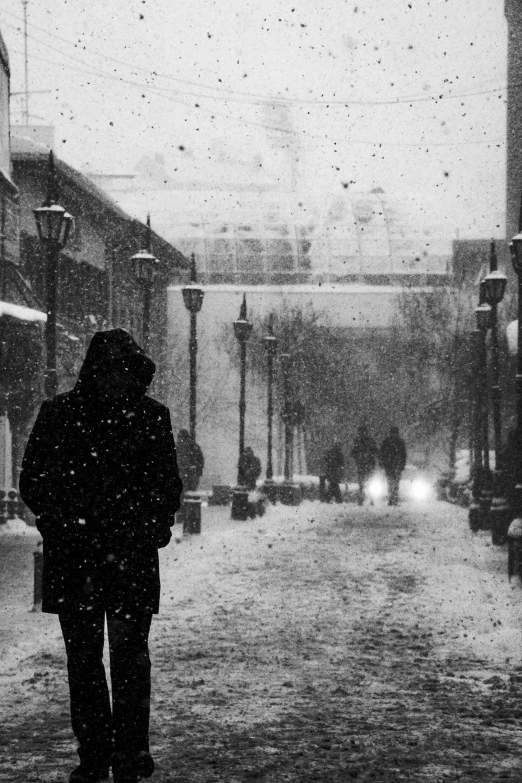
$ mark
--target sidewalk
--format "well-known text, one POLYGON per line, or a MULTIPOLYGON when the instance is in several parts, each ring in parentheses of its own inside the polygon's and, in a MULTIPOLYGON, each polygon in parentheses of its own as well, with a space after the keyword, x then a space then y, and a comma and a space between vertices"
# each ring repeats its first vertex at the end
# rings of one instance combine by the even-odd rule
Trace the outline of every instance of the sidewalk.
MULTIPOLYGON (((491 546, 486 533, 470 534, 465 510, 445 503, 363 507, 306 502, 298 507, 269 507, 264 517, 246 522, 230 521, 228 508, 204 508, 202 535, 182 538, 179 524, 170 545, 161 551, 162 603, 151 632, 153 675, 151 746, 157 762, 156 783, 242 783, 257 778, 265 783, 363 780, 436 782, 444 780, 521 782, 522 729, 522 589, 507 582, 505 550, 491 546)), ((66 781, 76 753, 69 725, 65 659, 56 616, 29 613, 32 603, 32 541, 0 541, 0 555, 10 554, 12 562, 0 583, 8 604, 0 612, 0 709, 6 750, 0 781, 17 783, 66 781), (15 632, 8 633, 10 612, 15 632)))

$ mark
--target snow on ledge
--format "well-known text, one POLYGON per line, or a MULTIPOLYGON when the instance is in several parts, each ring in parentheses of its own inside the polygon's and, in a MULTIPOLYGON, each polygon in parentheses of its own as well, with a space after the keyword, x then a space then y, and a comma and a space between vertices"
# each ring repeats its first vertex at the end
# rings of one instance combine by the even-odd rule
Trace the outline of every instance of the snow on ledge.
POLYGON ((32 322, 39 321, 46 322, 47 318, 46 314, 44 312, 23 306, 7 302, 0 301, 0 317, 4 315, 10 316, 20 320, 32 322))

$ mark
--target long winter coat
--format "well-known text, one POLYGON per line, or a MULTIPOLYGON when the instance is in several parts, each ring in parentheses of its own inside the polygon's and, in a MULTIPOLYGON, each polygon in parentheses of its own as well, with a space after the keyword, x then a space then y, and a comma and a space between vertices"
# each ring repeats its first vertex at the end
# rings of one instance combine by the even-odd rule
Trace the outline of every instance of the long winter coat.
POLYGON ((158 612, 160 590, 158 548, 168 544, 182 486, 178 472, 175 447, 168 408, 144 394, 154 375, 155 366, 122 328, 96 333, 91 341, 78 381, 73 390, 43 403, 28 442, 23 460, 20 481, 20 495, 36 516, 36 523, 43 540, 43 612, 57 612, 101 605, 113 613, 158 612), (115 366, 124 366, 133 382, 124 397, 113 399, 101 397, 94 379, 115 366))
POLYGON ((379 455, 380 463, 386 474, 393 477, 399 477, 406 465, 406 460, 407 456, 405 442, 397 434, 389 434, 383 441, 381 446, 379 455))
POLYGON ((204 468, 204 456, 200 447, 191 437, 187 430, 180 430, 177 439, 177 453, 178 465, 181 479, 182 479, 185 491, 196 491, 204 468))
POLYGON ((358 473, 365 475, 370 475, 375 468, 377 463, 378 453, 378 448, 376 442, 368 433, 360 431, 354 442, 351 453, 351 455, 356 464, 358 473))
POLYGON ((341 445, 335 444, 325 452, 323 461, 324 463, 324 473, 327 480, 338 482, 342 481, 344 470, 344 456, 340 446, 341 445))

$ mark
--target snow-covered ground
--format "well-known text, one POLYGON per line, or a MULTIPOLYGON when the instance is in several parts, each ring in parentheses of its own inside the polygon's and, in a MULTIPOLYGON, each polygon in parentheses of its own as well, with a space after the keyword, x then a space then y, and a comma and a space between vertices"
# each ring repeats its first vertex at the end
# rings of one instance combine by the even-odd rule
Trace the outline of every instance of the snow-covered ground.
MULTIPOLYGON (((219 781, 240 783, 255 776, 267 782, 316 780, 339 781, 376 776, 368 770, 397 768, 385 781, 496 780, 491 771, 502 768, 503 779, 521 781, 522 769, 514 768, 520 755, 517 679, 522 671, 522 588, 507 581, 506 549, 491 546, 489 533, 470 534, 465 509, 438 502, 405 502, 400 507, 341 505, 306 501, 298 507, 270 506, 264 517, 246 522, 231 521, 229 507, 204 507, 201 536, 183 536, 177 524, 170 545, 161 551, 162 605, 151 631, 153 682, 152 748, 159 762, 156 783, 219 781), (421 745, 412 778, 408 764, 415 745, 421 745), (318 745, 314 739, 319 726, 331 738, 318 745), (460 731, 464 732, 462 753, 454 747, 460 731), (481 755, 487 745, 493 755, 489 761, 481 755), (356 737, 343 749, 341 737, 356 737), (339 750, 325 759, 323 748, 339 750), (248 774, 239 770, 248 755, 248 774), (461 708, 471 717, 459 717, 461 708)), ((0 613, 0 718, 9 732, 11 756, 0 781, 56 781, 64 779, 74 760, 74 744, 68 723, 65 659, 57 617, 32 611, 32 555, 38 537, 21 529, 1 534, 0 613), (59 739, 59 759, 47 757, 35 743, 53 725, 59 739)))
MULTIPOLYGON (((431 553, 417 562, 433 604, 433 615, 443 624, 445 619, 458 618, 463 633, 447 640, 448 647, 457 646, 479 655, 522 662, 522 587, 515 581, 507 582, 507 549, 491 546, 489 532, 470 533, 467 526, 467 511, 450 505, 431 501, 410 501, 407 507, 417 509, 420 516, 433 523, 426 525, 422 540, 431 553)), ((351 515, 361 514, 361 510, 351 504, 333 506, 305 500, 299 507, 269 506, 264 517, 244 523, 231 520, 229 507, 204 507, 202 513, 202 535, 184 536, 179 525, 175 525, 170 545, 160 552, 162 587, 162 611, 173 602, 181 601, 196 591, 203 574, 209 590, 218 590, 222 563, 231 558, 240 566, 243 561, 265 556, 265 548, 275 546, 282 535, 298 536, 314 523, 328 524, 328 519, 348 510, 351 515)), ((56 616, 33 611, 33 551, 42 544, 38 532, 17 518, 0 527, 0 555, 2 562, 0 577, 0 673, 24 665, 24 660, 45 648, 61 649, 62 641, 56 616)), ((403 564, 415 565, 419 552, 405 548, 402 553, 403 564)), ((379 515, 391 512, 377 501, 374 507, 365 507, 364 512, 379 515)))

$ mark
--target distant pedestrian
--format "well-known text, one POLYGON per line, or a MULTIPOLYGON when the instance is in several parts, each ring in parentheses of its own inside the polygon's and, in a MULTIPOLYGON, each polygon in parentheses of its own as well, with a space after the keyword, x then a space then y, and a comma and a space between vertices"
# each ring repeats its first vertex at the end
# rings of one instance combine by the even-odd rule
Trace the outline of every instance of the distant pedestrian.
POLYGON ((340 486, 344 472, 344 456, 338 440, 336 437, 332 446, 325 451, 323 460, 324 464, 323 471, 326 485, 323 491, 323 498, 327 503, 333 498, 338 503, 342 502, 340 486))
POLYGON ((72 727, 78 742, 79 766, 70 774, 70 783, 96 783, 108 777, 111 764, 115 783, 137 783, 138 778, 151 776, 154 766, 149 750, 149 722, 151 686, 148 641, 152 615, 158 612, 160 591, 158 548, 168 545, 181 490, 169 410, 146 394, 156 367, 124 329, 96 332, 91 341, 74 390, 43 402, 24 454, 19 484, 21 497, 36 516, 36 525, 43 538, 43 611, 58 614, 67 653, 72 727), (105 619, 108 630, 112 700, 109 692, 103 660, 105 619))
POLYGON ((406 465, 406 448, 404 440, 399 435, 399 429, 395 426, 391 426, 389 435, 382 442, 379 454, 380 463, 385 472, 388 486, 388 505, 397 505, 399 497, 399 484, 401 475, 406 465))
POLYGON ((186 429, 181 429, 178 434, 177 439, 177 456, 179 471, 183 484, 184 492, 188 491, 193 492, 197 490, 204 467, 204 456, 201 448, 186 429))
POLYGON ((376 468, 378 456, 378 449, 377 444, 369 432, 365 423, 359 426, 357 435, 352 448, 351 455, 355 462, 357 468, 358 490, 358 504, 363 506, 364 500, 366 483, 376 468))
POLYGON ((261 474, 262 468, 260 459, 255 455, 251 447, 246 447, 239 461, 239 468, 240 484, 250 490, 255 490, 257 485, 257 480, 261 474))

